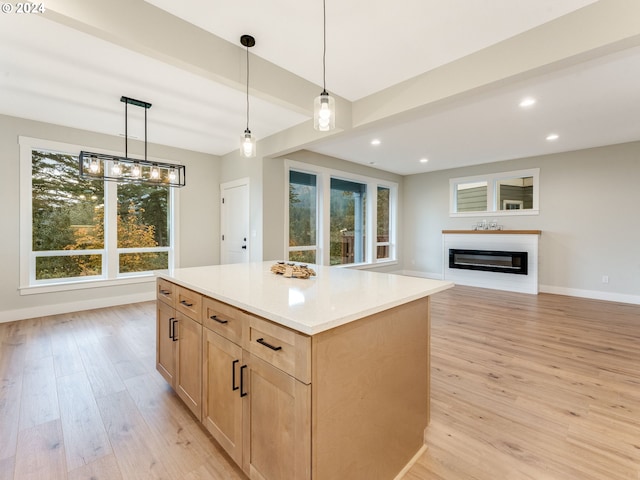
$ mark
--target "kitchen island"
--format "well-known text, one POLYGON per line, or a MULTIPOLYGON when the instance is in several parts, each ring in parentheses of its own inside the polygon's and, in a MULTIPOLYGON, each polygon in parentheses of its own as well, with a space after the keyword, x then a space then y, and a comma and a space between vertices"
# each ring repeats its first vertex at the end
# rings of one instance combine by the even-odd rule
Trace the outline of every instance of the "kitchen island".
POLYGON ((429 296, 452 286, 447 282, 343 268, 311 266, 318 274, 308 279, 287 278, 270 272, 271 262, 178 269, 158 276, 157 368, 212 435, 251 479, 278 480, 394 479, 423 446, 424 431, 429 421, 429 296))

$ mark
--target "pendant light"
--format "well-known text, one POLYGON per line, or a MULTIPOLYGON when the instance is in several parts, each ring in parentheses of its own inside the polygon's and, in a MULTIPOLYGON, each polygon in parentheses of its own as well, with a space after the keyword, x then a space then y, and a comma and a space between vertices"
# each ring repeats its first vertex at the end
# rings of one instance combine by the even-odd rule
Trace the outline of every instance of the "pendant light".
POLYGON ((86 151, 81 151, 79 157, 79 175, 84 178, 105 180, 121 183, 136 183, 161 186, 176 187, 184 187, 186 182, 185 176, 186 172, 184 165, 153 161, 147 160, 147 111, 153 104, 124 96, 119 100, 125 104, 125 157, 86 151), (144 108, 144 159, 136 159, 128 157, 128 105, 144 108))
POLYGON ((246 158, 251 158, 256 156, 256 141, 249 128, 249 48, 255 46, 255 38, 249 35, 242 35, 240 39, 241 43, 246 49, 246 62, 247 66, 246 71, 246 113, 247 125, 244 132, 241 136, 240 155, 246 158))
POLYGON ((335 128, 335 102, 334 98, 330 96, 326 90, 326 0, 323 0, 323 90, 319 96, 314 99, 314 129, 321 131, 328 131, 335 128))

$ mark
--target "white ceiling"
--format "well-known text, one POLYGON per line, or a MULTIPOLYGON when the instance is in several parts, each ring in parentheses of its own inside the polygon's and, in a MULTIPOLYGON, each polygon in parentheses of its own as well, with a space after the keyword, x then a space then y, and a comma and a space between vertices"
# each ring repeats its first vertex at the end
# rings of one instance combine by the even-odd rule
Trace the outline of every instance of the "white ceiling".
MULTIPOLYGON (((640 72, 640 49, 630 50, 473 96, 402 123, 381 123, 373 129, 348 131, 306 147, 311 150, 402 174, 413 173, 636 140, 640 139, 639 95, 636 80, 640 72), (517 106, 523 96, 536 96, 537 104, 526 111, 517 106), (561 136, 553 143, 543 140, 552 130, 561 136), (382 144, 374 148, 369 142, 378 137, 382 144), (417 161, 425 156, 430 160, 424 165, 417 161)), ((0 113, 114 135, 124 134, 124 104, 118 102, 121 94, 153 103, 149 116, 148 141, 218 155, 235 151, 246 121, 244 92, 49 20, 45 15, 13 15, 0 15, 0 113)), ((327 90, 352 102, 591 4, 589 0, 327 0, 327 90)), ((242 34, 252 34, 257 40, 251 52, 315 84, 322 85, 322 2, 293 0, 182 0, 147 0, 151 4, 237 45, 242 34)), ((252 95, 250 129, 261 139, 310 120, 312 99, 306 116, 252 95)), ((143 138, 141 112, 130 107, 129 135, 143 138)))

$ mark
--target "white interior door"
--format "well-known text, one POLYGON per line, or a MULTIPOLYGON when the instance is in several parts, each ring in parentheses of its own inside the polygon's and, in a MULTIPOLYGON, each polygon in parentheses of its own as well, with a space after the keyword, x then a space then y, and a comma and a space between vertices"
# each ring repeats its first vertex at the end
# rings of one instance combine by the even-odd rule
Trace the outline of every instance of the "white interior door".
POLYGON ((249 252, 249 230, 250 226, 249 217, 249 179, 246 178, 221 185, 221 264, 248 262, 250 257, 249 252))

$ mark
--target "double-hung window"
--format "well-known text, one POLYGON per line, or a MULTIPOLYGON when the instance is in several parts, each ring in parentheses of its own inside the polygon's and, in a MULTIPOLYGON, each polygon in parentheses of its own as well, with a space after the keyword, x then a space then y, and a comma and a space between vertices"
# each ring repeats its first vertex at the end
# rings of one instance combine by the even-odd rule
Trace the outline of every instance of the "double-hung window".
POLYGON ((127 183, 123 184, 102 180, 80 178, 78 174, 78 146, 21 137, 21 287, 26 291, 31 287, 43 287, 45 291, 75 288, 71 285, 88 286, 93 281, 111 281, 115 283, 152 275, 153 271, 167 269, 173 265, 173 218, 174 190, 164 186, 127 183))
POLYGON ((396 215, 397 187, 395 183, 291 161, 287 161, 288 199, 288 233, 286 256, 287 260, 328 265, 349 265, 372 264, 396 259, 395 221, 396 215))

